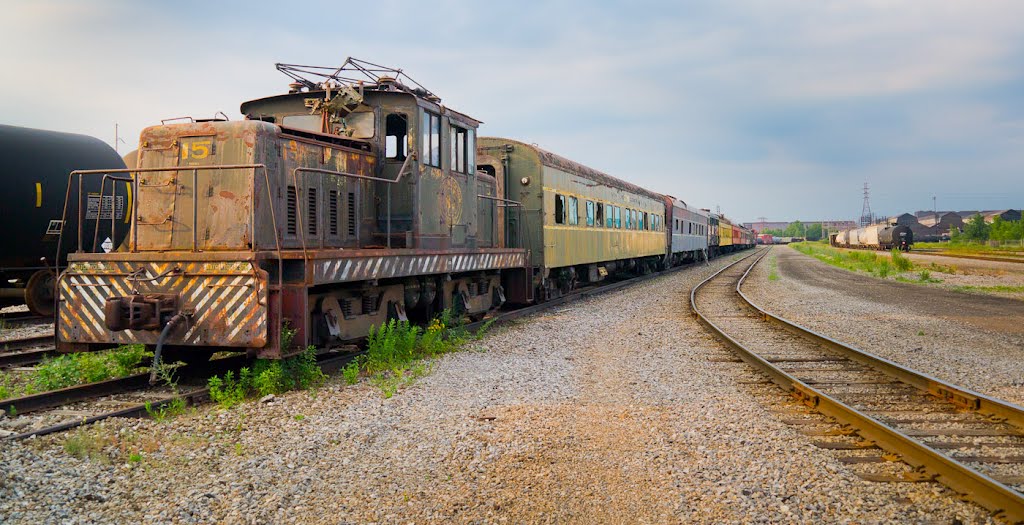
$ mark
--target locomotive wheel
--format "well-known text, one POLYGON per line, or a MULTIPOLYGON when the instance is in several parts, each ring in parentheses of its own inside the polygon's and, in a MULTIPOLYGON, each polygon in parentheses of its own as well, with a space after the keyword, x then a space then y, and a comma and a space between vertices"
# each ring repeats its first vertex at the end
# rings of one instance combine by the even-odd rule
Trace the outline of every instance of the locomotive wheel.
POLYGON ((39 270, 31 276, 26 285, 25 292, 25 301, 30 311, 37 315, 50 317, 54 315, 55 281, 53 274, 48 270, 39 270))

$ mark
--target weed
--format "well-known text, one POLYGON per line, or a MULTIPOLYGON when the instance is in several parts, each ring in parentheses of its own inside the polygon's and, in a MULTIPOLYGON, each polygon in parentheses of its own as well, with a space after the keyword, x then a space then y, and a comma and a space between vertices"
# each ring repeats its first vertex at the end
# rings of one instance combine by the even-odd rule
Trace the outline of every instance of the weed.
POLYGON ((184 413, 186 406, 185 399, 177 397, 169 402, 158 407, 154 408, 149 400, 145 404, 145 409, 148 415, 157 422, 163 422, 170 418, 177 416, 184 413))
POLYGON ((923 282, 927 282, 931 280, 930 273, 928 270, 922 270, 919 274, 920 280, 923 282))
POLYGON ((304 420, 306 416, 302 414, 296 414, 293 418, 297 421, 302 421, 304 420))
POLYGON ((247 367, 240 369, 237 380, 231 370, 222 377, 213 376, 208 382, 211 399, 226 409, 239 404, 248 397, 263 396, 270 394, 279 394, 292 390, 305 390, 322 385, 326 378, 316 361, 316 349, 312 346, 297 356, 279 360, 257 360, 251 369, 247 367))
POLYGON ((898 249, 894 248, 891 252, 891 261, 899 272, 905 272, 913 270, 913 264, 908 257, 902 254, 898 249))
POLYGON ((350 361, 342 370, 342 373, 345 383, 352 386, 358 382, 360 370, 358 361, 350 361))
POLYGON ((891 270, 891 267, 888 260, 882 260, 878 263, 876 272, 878 276, 882 278, 886 278, 889 274, 891 270))
POLYGON ((142 361, 152 355, 143 345, 127 345, 109 351, 68 354, 46 359, 34 371, 26 388, 26 394, 53 390, 125 376, 138 372, 142 361))
POLYGON ((923 330, 919 330, 917 334, 919 336, 924 336, 925 334, 925 332, 923 330))
POLYGON ((474 335, 474 339, 479 340, 488 332, 490 328, 497 319, 498 318, 491 318, 484 322, 474 335))
POLYGON ((128 460, 129 463, 136 463, 134 464, 140 463, 142 459, 142 455, 138 452, 134 452, 129 455, 128 460))
POLYGON ((9 417, 13 418, 17 416, 17 410, 15 406, 11 405, 8 410, 8 413, 9 417))
POLYGON ((769 261, 769 274, 768 279, 771 281, 775 281, 779 279, 779 276, 777 266, 777 260, 775 255, 772 255, 769 261))
POLYGON ((236 442, 234 445, 234 451, 237 456, 242 456, 244 452, 243 447, 241 443, 236 442))
POLYGON ((101 463, 110 463, 110 458, 102 451, 108 444, 108 440, 101 436, 96 430, 89 428, 81 428, 66 437, 63 444, 63 448, 66 453, 71 456, 80 459, 93 461, 101 463))

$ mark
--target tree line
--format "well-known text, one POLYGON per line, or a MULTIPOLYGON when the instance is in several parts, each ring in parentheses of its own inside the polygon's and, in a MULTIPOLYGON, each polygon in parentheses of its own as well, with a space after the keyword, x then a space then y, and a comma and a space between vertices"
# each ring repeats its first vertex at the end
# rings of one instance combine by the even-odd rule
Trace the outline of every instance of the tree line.
POLYGON ((813 223, 806 225, 799 221, 795 221, 788 224, 785 229, 766 229, 758 233, 763 234, 767 234, 779 237, 801 237, 811 241, 821 240, 822 236, 822 227, 820 223, 813 223))
POLYGON ((1014 221, 1006 221, 997 215, 991 223, 986 223, 981 214, 975 214, 964 225, 963 232, 954 228, 951 232, 951 241, 971 241, 982 242, 990 240, 997 241, 1007 241, 1024 239, 1024 220, 1014 221))

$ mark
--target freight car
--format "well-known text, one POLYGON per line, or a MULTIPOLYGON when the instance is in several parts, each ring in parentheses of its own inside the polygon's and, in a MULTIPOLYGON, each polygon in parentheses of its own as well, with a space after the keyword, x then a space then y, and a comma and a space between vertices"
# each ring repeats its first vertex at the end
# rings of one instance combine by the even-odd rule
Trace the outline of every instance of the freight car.
POLYGON ((909 251, 914 241, 913 232, 909 227, 902 225, 894 225, 877 224, 857 229, 841 231, 830 239, 832 246, 848 248, 858 248, 882 250, 889 250, 897 248, 903 251, 909 251))
POLYGON ((580 283, 599 282, 609 275, 625 271, 650 272, 663 263, 666 256, 666 237, 664 230, 666 208, 663 196, 531 145, 507 138, 483 137, 479 140, 480 166, 489 175, 504 181, 507 199, 521 203, 523 208, 521 228, 517 223, 508 230, 520 232, 531 255, 530 266, 534 286, 523 295, 510 290, 510 300, 519 303, 546 299, 564 294, 580 283))
POLYGON ((83 135, 11 126, 0 125, 0 153, 5 163, 2 183, 5 189, 0 220, 0 230, 4 231, 4 246, 0 253, 0 305, 27 303, 30 311, 38 315, 52 315, 54 310, 54 287, 56 271, 64 266, 69 248, 65 244, 57 254, 58 239, 63 230, 74 236, 82 230, 84 249, 91 251, 112 249, 119 245, 127 230, 125 210, 131 206, 131 193, 127 184, 108 181, 106 187, 109 192, 100 200, 102 179, 87 180, 82 188, 84 209, 79 223, 78 201, 69 202, 68 221, 61 220, 65 202, 68 174, 72 169, 108 168, 125 168, 120 157, 112 148, 100 140, 83 135), (97 221, 119 223, 120 227, 101 237, 94 235, 97 221))
MULTIPOLYGON (((124 249, 109 253, 73 253, 59 281, 58 347, 62 351, 81 351, 128 343, 153 345, 187 358, 226 347, 267 358, 285 357, 311 345, 329 345, 365 336, 370 327, 394 319, 424 320, 446 308, 476 318, 503 303, 505 287, 521 287, 526 280, 527 250, 506 246, 500 228, 505 209, 503 182, 476 170, 475 137, 479 121, 441 104, 441 99, 398 71, 349 58, 342 67, 317 68, 279 64, 277 68, 293 79, 288 93, 242 103, 243 121, 212 120, 147 127, 141 134, 133 183, 136 200, 130 212, 132 229, 124 249), (288 325, 296 332, 285 338, 282 327, 288 325), (290 348, 280 348, 286 338, 293 340, 290 348)), ((76 172, 69 185, 72 202, 78 199, 77 182, 117 170, 76 172)))

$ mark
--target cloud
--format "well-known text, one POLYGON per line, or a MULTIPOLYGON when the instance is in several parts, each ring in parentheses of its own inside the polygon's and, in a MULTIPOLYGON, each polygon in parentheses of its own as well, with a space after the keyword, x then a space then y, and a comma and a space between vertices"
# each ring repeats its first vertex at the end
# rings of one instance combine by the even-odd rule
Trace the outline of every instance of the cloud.
POLYGON ((807 219, 817 217, 851 218, 860 213, 860 184, 870 179, 881 207, 900 211, 900 198, 930 194, 987 202, 968 207, 1003 207, 1024 193, 1024 177, 1019 177, 1024 126, 1020 64, 1024 54, 1023 4, 1007 1, 967 3, 928 0, 807 2, 794 0, 717 2, 526 2, 513 8, 451 0, 432 5, 391 0, 357 7, 339 2, 309 2, 296 9, 268 3, 213 3, 188 0, 171 4, 113 1, 88 3, 45 1, 12 3, 0 25, 0 45, 8 49, 7 82, 0 86, 0 107, 6 123, 87 133, 111 141, 114 121, 129 136, 163 118, 186 115, 208 116, 221 109, 235 118, 241 101, 281 92, 288 80, 273 69, 273 62, 337 65, 348 55, 402 68, 454 107, 486 122, 481 134, 507 136, 531 142, 611 174, 708 207, 718 205, 736 218, 807 219), (1005 196, 964 190, 965 177, 1000 188, 1005 196))

